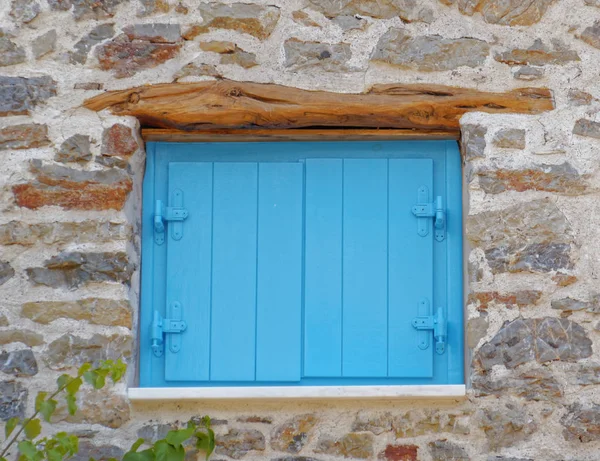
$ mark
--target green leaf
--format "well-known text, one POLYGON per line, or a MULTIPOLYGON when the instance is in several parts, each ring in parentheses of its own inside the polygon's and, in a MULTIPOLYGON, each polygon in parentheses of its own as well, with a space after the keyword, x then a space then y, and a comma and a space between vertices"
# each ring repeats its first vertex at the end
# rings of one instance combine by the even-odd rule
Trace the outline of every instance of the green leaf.
POLYGON ((104 387, 105 383, 105 377, 107 373, 105 373, 101 370, 92 370, 84 373, 83 377, 84 377, 85 381, 92 385, 96 389, 100 389, 104 387))
POLYGON ((34 460, 38 452, 36 446, 32 442, 25 440, 19 442, 17 446, 18 450, 26 459, 30 460, 34 460))
POLYGON ((56 409, 57 403, 57 401, 53 399, 50 399, 45 401, 41 402, 39 409, 39 411, 43 416, 45 420, 45 421, 49 422, 52 415, 56 409))
POLYGON ((120 359, 118 359, 116 363, 113 366, 111 372, 111 377, 112 381, 116 383, 117 382, 123 377, 126 372, 127 368, 127 365, 120 359))
POLYGON ((155 461, 155 455, 153 449, 148 449, 140 452, 127 452, 122 459, 122 461, 155 461))
POLYGON ((142 438, 138 438, 132 445, 130 449, 130 452, 137 452, 137 449, 143 444, 145 440, 142 438))
POLYGON ((49 461, 62 461, 63 459, 63 453, 56 449, 46 449, 46 456, 48 460, 49 461))
POLYGON ((175 448, 179 448, 183 442, 189 439, 194 433, 196 428, 192 424, 192 426, 185 429, 179 430, 170 431, 167 433, 166 440, 169 444, 173 445, 175 448))
POLYGON ((195 434, 196 438, 196 448, 200 450, 205 452, 207 461, 213 452, 215 448, 215 435, 212 429, 208 428, 205 432, 198 432, 195 434))
POLYGON ((46 392, 38 392, 38 393, 35 400, 35 411, 40 411, 41 405, 45 400, 48 393, 46 392))
POLYGON ((3 457, 0 457, 0 461, 7 461, 7 459, 3 457))
POLYGON ((154 448, 156 459, 156 461, 184 461, 185 455, 185 451, 183 446, 175 447, 167 442, 166 440, 160 440, 155 443, 154 448))
POLYGON ((5 438, 8 439, 8 438, 16 427, 20 420, 18 417, 13 417, 8 420, 5 427, 5 438))
POLYGON ((83 363, 78 370, 78 377, 79 377, 83 376, 85 372, 89 371, 92 367, 92 364, 90 363, 83 363))
POLYGON ((61 388, 67 384, 72 378, 67 374, 62 374, 57 380, 57 384, 59 388, 61 388))
POLYGON ((29 440, 36 438, 41 432, 41 425, 40 420, 36 418, 31 420, 24 426, 24 430, 26 438, 31 439, 29 440))
POLYGON ((75 395, 71 394, 67 394, 65 398, 66 400, 68 411, 70 415, 75 415, 76 412, 78 408, 76 403, 76 399, 75 395))
POLYGON ((79 389, 83 382, 81 378, 79 377, 72 379, 65 388, 66 392, 70 395, 73 395, 78 392, 79 389))

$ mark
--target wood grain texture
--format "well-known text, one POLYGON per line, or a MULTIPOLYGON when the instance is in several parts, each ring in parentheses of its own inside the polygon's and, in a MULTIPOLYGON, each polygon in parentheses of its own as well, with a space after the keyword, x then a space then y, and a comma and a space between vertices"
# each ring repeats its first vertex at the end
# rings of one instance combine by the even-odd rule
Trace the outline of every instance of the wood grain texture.
POLYGON ((525 88, 503 93, 489 93, 470 89, 433 85, 376 85, 363 94, 346 94, 305 90, 278 85, 229 81, 225 80, 184 84, 179 83, 145 86, 102 94, 85 101, 84 106, 96 112, 107 108, 114 114, 136 116, 143 127, 174 129, 181 131, 200 131, 231 128, 261 129, 314 128, 390 128, 408 130, 428 130, 458 133, 460 117, 466 112, 479 111, 491 113, 513 113, 534 114, 554 109, 551 91, 543 88, 525 88))

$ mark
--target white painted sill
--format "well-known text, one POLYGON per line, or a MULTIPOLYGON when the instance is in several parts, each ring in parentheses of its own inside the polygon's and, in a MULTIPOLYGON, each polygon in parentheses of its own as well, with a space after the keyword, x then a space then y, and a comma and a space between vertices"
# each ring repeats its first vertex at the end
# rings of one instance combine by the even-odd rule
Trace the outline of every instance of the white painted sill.
POLYGON ((271 387, 220 387, 156 388, 128 388, 128 396, 131 401, 171 401, 194 400, 288 399, 457 399, 464 399, 466 395, 466 385, 393 385, 391 386, 293 386, 271 387))

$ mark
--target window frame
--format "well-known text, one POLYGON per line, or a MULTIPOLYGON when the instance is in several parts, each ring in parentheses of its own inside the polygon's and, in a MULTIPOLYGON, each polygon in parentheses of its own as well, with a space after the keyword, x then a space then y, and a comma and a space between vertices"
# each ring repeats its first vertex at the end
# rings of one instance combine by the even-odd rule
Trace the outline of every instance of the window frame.
MULTIPOLYGON (((388 384, 313 386, 289 386, 183 387, 179 386, 155 388, 148 387, 130 388, 130 398, 137 400, 169 400, 171 395, 175 398, 201 399, 208 398, 299 398, 336 397, 346 398, 377 397, 411 397, 457 398, 465 395, 464 344, 463 273, 462 176, 462 164, 456 141, 395 141, 405 143, 445 143, 446 155, 446 191, 447 203, 460 203, 454 217, 450 214, 447 224, 447 305, 448 319, 461 318, 461 329, 453 322, 448 322, 448 346, 458 351, 454 354, 448 353, 448 384, 400 385, 388 384)), ((154 274, 147 269, 152 266, 154 259, 153 230, 149 217, 154 213, 154 181, 147 178, 154 178, 155 161, 148 161, 144 178, 142 200, 142 264, 141 283, 145 286, 152 285, 154 274)), ((142 384, 149 381, 150 348, 145 347, 147 332, 147 315, 152 312, 152 307, 144 307, 152 303, 141 289, 141 301, 140 305, 139 378, 142 384)), ((155 157, 158 144, 172 144, 168 142, 148 142, 146 155, 155 157)))

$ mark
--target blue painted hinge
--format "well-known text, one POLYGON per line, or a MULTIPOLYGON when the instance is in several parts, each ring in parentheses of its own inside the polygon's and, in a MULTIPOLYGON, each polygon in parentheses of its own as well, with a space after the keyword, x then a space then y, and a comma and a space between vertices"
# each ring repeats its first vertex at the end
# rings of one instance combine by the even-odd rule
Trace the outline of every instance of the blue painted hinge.
POLYGON ((169 333, 169 350, 174 353, 178 353, 181 348, 181 343, 179 335, 185 331, 187 327, 186 321, 181 320, 181 305, 177 302, 173 302, 170 307, 172 318, 163 318, 158 311, 154 310, 151 332, 151 347, 153 354, 157 357, 161 357, 164 352, 165 335, 169 333))
MULTIPOLYGON (((425 316, 420 316, 413 319, 412 326, 418 330, 433 330, 433 334, 436 345, 436 352, 439 354, 444 354, 447 340, 447 321, 444 314, 444 310, 442 307, 438 307, 435 315, 425 316)), ((420 342, 420 347, 425 349, 429 346, 428 342, 420 342), (425 347, 421 347, 421 345, 425 345, 425 347)))
POLYGON ((169 207, 163 206, 162 200, 156 200, 154 218, 154 239, 156 244, 160 245, 164 243, 165 239, 165 222, 172 223, 169 230, 171 237, 175 240, 180 240, 183 235, 183 222, 188 216, 188 210, 183 207, 183 194, 181 190, 174 190, 172 197, 173 206, 169 207))
POLYGON ((418 203, 412 209, 412 213, 417 217, 418 225, 417 233, 421 236, 428 236, 429 228, 427 220, 429 218, 433 218, 435 231, 435 239, 442 242, 445 238, 446 228, 446 212, 443 204, 443 200, 441 196, 437 196, 435 202, 429 204, 429 190, 427 186, 421 186, 418 190, 418 203))

